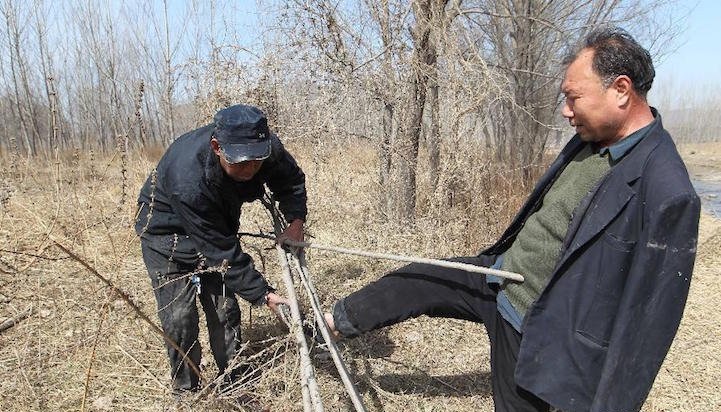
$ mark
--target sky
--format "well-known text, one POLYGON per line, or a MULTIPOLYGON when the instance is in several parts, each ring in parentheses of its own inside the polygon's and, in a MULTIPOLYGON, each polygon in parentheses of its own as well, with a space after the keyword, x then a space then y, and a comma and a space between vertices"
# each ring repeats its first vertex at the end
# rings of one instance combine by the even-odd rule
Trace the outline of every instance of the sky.
MULTIPOLYGON (((673 106, 681 104, 678 100, 701 101, 705 98, 715 98, 721 91, 721 0, 678 0, 673 3, 672 9, 675 18, 687 15, 680 25, 680 32, 669 44, 663 45, 664 55, 653 56, 657 75, 649 96, 651 102, 659 106, 668 101, 673 106)), ((263 41, 270 34, 262 28, 268 17, 267 8, 276 9, 283 3, 277 0, 217 0, 215 10, 217 20, 216 31, 223 31, 232 26, 233 35, 215 37, 228 44, 238 42, 248 49, 248 53, 241 53, 239 57, 253 59, 254 52, 261 51, 263 41)), ((180 21, 190 7, 209 15, 210 9, 206 3, 186 0, 168 0, 170 21, 180 21)), ((151 2, 156 8, 155 12, 162 16, 162 2, 151 2)), ((183 28, 184 24, 178 24, 177 30, 189 30, 183 28)), ((179 33, 173 33, 170 37, 177 37, 179 33)), ((643 44, 653 50, 658 48, 643 44)))
MULTIPOLYGON (((678 0, 674 7, 679 16, 689 12, 684 24, 685 28, 672 43, 670 52, 662 56, 653 56, 657 73, 656 84, 671 82, 675 84, 692 84, 697 87, 712 84, 721 86, 721 0, 678 0)), ((258 11, 260 5, 265 7, 272 6, 275 2, 271 0, 264 0, 259 5, 258 0, 234 0, 224 4, 225 14, 231 13, 230 20, 235 22, 243 39, 248 43, 253 43, 252 39, 263 33, 258 33, 257 22, 263 19, 263 14, 258 11)), ((185 1, 170 0, 170 15, 184 7, 185 1)))
POLYGON ((656 70, 657 74, 655 85, 667 82, 690 84, 696 87, 721 85, 721 1, 715 0, 690 0, 680 2, 682 7, 691 9, 687 22, 687 29, 679 35, 678 48, 656 63, 656 70))

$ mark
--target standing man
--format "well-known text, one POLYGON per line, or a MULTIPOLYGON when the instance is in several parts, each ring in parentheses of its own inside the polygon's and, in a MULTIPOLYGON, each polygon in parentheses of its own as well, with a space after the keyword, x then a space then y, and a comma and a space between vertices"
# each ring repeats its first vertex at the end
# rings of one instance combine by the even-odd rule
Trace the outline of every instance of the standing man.
MULTIPOLYGON (((157 301, 160 320, 164 331, 186 354, 194 365, 200 365, 201 349, 198 341, 199 319, 196 303, 197 296, 205 313, 212 352, 221 375, 240 347, 240 310, 235 294, 255 305, 266 305, 277 314, 277 304, 288 302, 278 295, 254 266, 252 258, 241 250, 238 238, 239 221, 242 203, 255 201, 264 194, 264 183, 273 192, 281 210, 290 225, 279 239, 303 240, 303 225, 307 212, 304 174, 276 136, 269 131, 265 115, 254 106, 237 105, 218 111, 213 123, 180 136, 169 147, 141 190, 138 201, 139 207, 135 229, 141 240, 143 256, 157 301)), ((198 389, 199 378, 182 353, 166 343, 171 368, 172 386, 175 394, 198 389)))
POLYGON ((464 272, 416 264, 405 266, 337 302, 326 319, 339 335, 348 337, 422 315, 463 319, 484 323, 489 336, 491 355, 491 377, 496 411, 549 411, 549 405, 564 411, 619 412, 639 411, 676 333, 684 309, 695 256, 700 204, 681 159, 656 110, 649 106, 645 97, 655 76, 650 54, 622 29, 608 28, 591 33, 580 48, 566 59, 566 68, 561 90, 565 97, 562 113, 577 132, 552 164, 500 240, 478 256, 455 260, 521 273, 526 281, 515 283, 464 272))

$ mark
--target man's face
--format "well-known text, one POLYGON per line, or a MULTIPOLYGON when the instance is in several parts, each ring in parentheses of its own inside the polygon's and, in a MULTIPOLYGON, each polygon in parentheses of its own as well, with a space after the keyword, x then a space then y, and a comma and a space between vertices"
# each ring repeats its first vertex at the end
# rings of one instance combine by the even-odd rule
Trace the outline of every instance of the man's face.
POLYGON ((223 156, 220 157, 221 166, 227 175, 232 179, 239 182, 242 182, 251 180, 259 170, 263 162, 262 160, 250 160, 232 164, 227 162, 223 156))
POLYGON ((259 170, 264 160, 250 160, 237 163, 229 163, 221 151, 220 146, 216 139, 212 138, 211 141, 211 146, 216 155, 218 156, 221 167, 228 176, 235 181, 239 182, 243 182, 251 180, 259 170))
POLYGON ((561 88, 565 100, 562 110, 562 115, 567 118, 583 141, 595 142, 603 147, 611 144, 623 137, 618 135, 620 127, 620 118, 618 94, 613 86, 605 88, 599 75, 595 73, 592 67, 593 50, 586 49, 581 52, 576 59, 567 68, 561 88))

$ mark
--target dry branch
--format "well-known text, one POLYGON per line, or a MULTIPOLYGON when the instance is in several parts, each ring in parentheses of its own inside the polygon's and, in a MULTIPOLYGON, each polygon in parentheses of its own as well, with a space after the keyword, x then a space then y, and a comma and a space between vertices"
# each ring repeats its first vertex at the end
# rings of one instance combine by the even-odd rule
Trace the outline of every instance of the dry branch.
POLYGON ((83 259, 69 249, 64 246, 56 240, 51 238, 55 245, 73 259, 79 263, 104 283, 128 304, 138 316, 150 326, 153 331, 164 338, 171 346, 182 354, 185 362, 199 378, 200 382, 204 385, 205 383, 199 368, 190 358, 185 351, 158 326, 135 304, 125 292, 116 286, 108 279, 102 275, 94 268, 83 259))
POLYGON ((22 320, 28 317, 32 314, 32 307, 28 307, 25 311, 11 318, 4 321, 0 326, 0 333, 18 324, 22 320))
POLYGON ((86 375, 84 385, 84 392, 81 404, 81 412, 84 412, 86 409, 86 403, 89 392, 91 378, 93 365, 96 358, 97 348, 101 335, 102 327, 109 313, 109 308, 108 301, 103 306, 101 310, 103 313, 97 328, 97 332, 93 343, 91 352, 86 370, 86 375))
POLYGON ((116 345, 119 350, 121 351, 132 360, 141 368, 145 371, 145 373, 149 376, 158 384, 160 388, 165 388, 165 386, 155 374, 151 372, 149 368, 138 360, 137 358, 130 353, 121 345, 116 345))
POLYGON ((297 256, 293 255, 292 259, 301 278, 301 281, 309 295, 316 322, 327 345, 332 358, 343 383, 356 411, 361 412, 366 411, 356 387, 352 381, 330 331, 323 315, 319 298, 311 280, 304 255, 301 251, 297 256))

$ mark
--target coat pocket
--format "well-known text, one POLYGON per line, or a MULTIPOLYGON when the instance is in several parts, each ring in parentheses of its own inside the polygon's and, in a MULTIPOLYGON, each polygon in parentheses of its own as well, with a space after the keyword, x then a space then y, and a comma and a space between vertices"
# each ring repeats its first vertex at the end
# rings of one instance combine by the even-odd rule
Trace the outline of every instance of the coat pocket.
POLYGON ((585 307, 577 327, 577 332, 589 340, 604 348, 608 346, 618 308, 623 292, 636 242, 623 240, 605 231, 601 236, 603 241, 597 243, 596 250, 586 252, 590 258, 585 267, 586 276, 592 277, 585 285, 592 285, 593 290, 589 303, 585 307))

